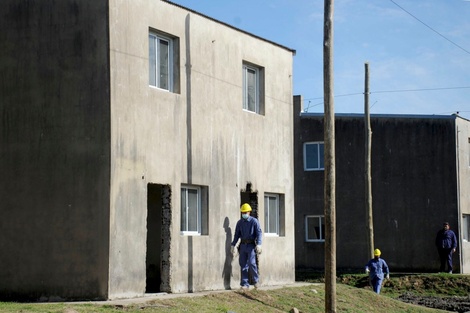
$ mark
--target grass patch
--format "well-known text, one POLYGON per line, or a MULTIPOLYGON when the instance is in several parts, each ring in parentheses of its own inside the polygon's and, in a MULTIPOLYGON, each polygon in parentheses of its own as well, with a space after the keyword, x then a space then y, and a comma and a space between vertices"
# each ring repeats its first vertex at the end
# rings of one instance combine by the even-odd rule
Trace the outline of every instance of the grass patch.
MULTIPOLYGON (((88 304, 60 303, 23 304, 19 303, 0 303, 0 312, 10 312, 33 313, 41 312, 62 313, 80 313, 85 312, 90 313, 99 312, 103 313, 120 312, 128 313, 141 312, 150 313, 154 312, 169 313, 185 312, 192 313, 233 312, 237 313, 252 312, 274 313, 283 312, 288 312, 295 307, 301 312, 320 313, 325 312, 325 290, 323 284, 298 287, 290 287, 268 290, 252 290, 245 292, 234 291, 210 294, 205 296, 183 297, 168 299, 161 299, 150 301, 144 304, 135 304, 127 306, 94 305, 88 304)), ((369 290, 350 286, 346 284, 337 284, 337 312, 348 312, 352 313, 375 312, 404 313, 445 312, 404 303, 386 296, 377 295, 369 290)))

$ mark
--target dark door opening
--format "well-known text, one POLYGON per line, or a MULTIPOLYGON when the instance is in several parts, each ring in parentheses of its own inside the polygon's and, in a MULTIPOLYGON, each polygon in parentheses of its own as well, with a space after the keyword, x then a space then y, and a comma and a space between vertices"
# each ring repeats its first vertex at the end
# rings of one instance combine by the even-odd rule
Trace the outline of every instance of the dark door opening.
POLYGON ((162 191, 163 185, 155 184, 148 184, 147 197, 147 243, 146 266, 146 293, 155 293, 160 292, 161 278, 161 272, 162 228, 162 209, 163 205, 162 196, 162 191))
POLYGON ((251 216, 256 218, 259 219, 258 216, 258 195, 257 191, 253 191, 252 189, 252 185, 249 181, 246 186, 246 189, 241 191, 241 201, 240 206, 244 203, 248 203, 251 207, 252 209, 251 216))
MULTIPOLYGON (((248 182, 245 190, 241 190, 240 195, 240 197, 241 201, 240 206, 245 203, 248 203, 251 207, 252 209, 251 216, 259 220, 258 211, 258 195, 257 191, 253 191, 252 188, 252 183, 248 182)), ((258 269, 258 274, 260 274, 259 259, 259 257, 257 253, 256 255, 256 262, 258 269)), ((252 274, 253 273, 249 272, 249 281, 250 285, 255 283, 253 279, 252 274)))

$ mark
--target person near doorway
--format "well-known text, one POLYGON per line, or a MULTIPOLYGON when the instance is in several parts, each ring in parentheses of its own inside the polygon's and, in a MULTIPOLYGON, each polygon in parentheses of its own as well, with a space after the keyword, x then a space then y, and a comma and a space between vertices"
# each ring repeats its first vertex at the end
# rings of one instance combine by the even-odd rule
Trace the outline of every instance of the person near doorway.
POLYGON ((252 279, 254 283, 254 287, 258 289, 259 277, 258 268, 256 262, 256 254, 261 254, 262 250, 261 246, 262 242, 262 231, 258 220, 250 215, 252 210, 251 206, 247 203, 245 203, 241 206, 240 210, 242 217, 237 223, 235 229, 234 238, 231 244, 231 251, 233 255, 237 254, 235 249, 240 239, 240 243, 238 247, 239 259, 239 264, 241 268, 241 278, 240 285, 243 290, 249 289, 249 271, 252 275, 252 279))
POLYGON ((455 233, 450 229, 450 224, 447 222, 443 223, 443 228, 439 230, 436 236, 435 242, 438 252, 440 260, 440 267, 439 272, 446 272, 451 274, 453 269, 452 255, 456 252, 457 245, 457 241, 455 233), (446 268, 446 263, 447 265, 447 271, 446 268))
POLYGON ((381 258, 381 251, 378 249, 374 249, 374 257, 366 264, 365 269, 366 273, 369 274, 369 281, 375 293, 380 294, 381 289, 384 278, 384 276, 389 280, 389 268, 385 260, 381 258))

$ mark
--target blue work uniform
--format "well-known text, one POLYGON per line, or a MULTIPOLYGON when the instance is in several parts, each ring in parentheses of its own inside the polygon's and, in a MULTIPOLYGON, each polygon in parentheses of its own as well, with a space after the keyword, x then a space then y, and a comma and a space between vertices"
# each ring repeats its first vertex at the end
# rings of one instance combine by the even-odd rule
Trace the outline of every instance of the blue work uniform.
POLYGON ((369 261, 365 267, 365 268, 369 270, 369 279, 374 291, 378 294, 379 294, 381 289, 382 283, 384 279, 384 275, 388 275, 389 273, 389 268, 387 264, 384 260, 379 257, 378 258, 374 258, 369 261))
POLYGON ((451 230, 441 229, 437 234, 435 242, 439 254, 440 260, 440 272, 447 272, 452 273, 453 267, 452 255, 457 246, 457 241, 455 233, 451 230), (447 263, 447 269, 445 269, 447 263))
POLYGON ((241 280, 240 285, 243 287, 249 287, 249 271, 251 271, 253 280, 255 284, 259 282, 259 275, 256 260, 256 254, 255 249, 256 245, 261 245, 262 241, 262 233, 259 221, 249 215, 247 219, 241 219, 237 222, 234 235, 234 238, 231 244, 232 246, 236 245, 239 239, 242 239, 239 248, 239 262, 241 269, 241 280))

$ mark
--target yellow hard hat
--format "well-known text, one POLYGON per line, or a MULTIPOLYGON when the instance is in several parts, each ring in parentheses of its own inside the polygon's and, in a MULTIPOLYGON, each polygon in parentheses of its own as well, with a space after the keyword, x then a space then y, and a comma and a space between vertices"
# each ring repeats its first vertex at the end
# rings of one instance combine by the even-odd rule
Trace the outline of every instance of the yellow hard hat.
POLYGON ((241 207, 240 211, 243 213, 249 212, 253 211, 252 210, 251 206, 248 203, 244 203, 241 207))
POLYGON ((381 251, 379 249, 375 249, 374 252, 374 256, 380 256, 381 255, 381 251))

